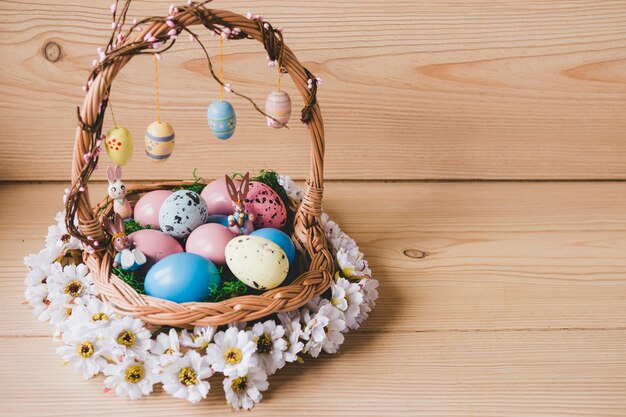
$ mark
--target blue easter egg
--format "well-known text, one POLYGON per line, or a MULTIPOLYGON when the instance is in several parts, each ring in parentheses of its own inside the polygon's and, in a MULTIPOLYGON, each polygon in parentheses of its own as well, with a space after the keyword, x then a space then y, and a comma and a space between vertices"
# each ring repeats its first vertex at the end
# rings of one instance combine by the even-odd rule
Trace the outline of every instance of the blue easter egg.
POLYGON ((210 287, 220 285, 220 276, 216 267, 213 263, 199 255, 182 252, 167 256, 151 267, 146 276, 144 284, 146 294, 179 303, 190 302, 203 302, 210 296, 210 287))
POLYGON ((223 140, 228 139, 234 134, 236 123, 236 117, 234 108, 228 101, 213 101, 208 108, 207 113, 208 123, 211 130, 216 137, 223 140))
POLYGON ((228 227, 228 215, 214 214, 216 215, 211 215, 207 217, 206 223, 217 223, 225 226, 228 227))
POLYGON ((254 231, 250 234, 264 238, 271 241, 280 247, 284 251, 286 255, 290 265, 294 262, 295 258, 295 247, 292 241, 288 235, 281 231, 277 229, 271 228, 263 228, 254 231))

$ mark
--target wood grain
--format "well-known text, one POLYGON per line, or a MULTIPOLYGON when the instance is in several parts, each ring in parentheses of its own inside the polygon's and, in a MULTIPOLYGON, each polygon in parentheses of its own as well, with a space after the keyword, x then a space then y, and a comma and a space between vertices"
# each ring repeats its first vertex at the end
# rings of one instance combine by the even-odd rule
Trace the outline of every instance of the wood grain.
MULTIPOLYGON (((262 0, 248 6, 286 29, 286 39, 302 61, 325 80, 319 95, 327 126, 327 178, 341 179, 626 179, 626 117, 626 1, 586 0, 498 2, 485 0, 457 1, 291 1, 288 7, 276 0, 262 0)), ((21 0, 16 2, 0 1, 0 119, 0 180, 63 180, 69 177, 69 162, 75 127, 75 106, 81 102, 81 89, 97 47, 104 44, 109 28, 109 0, 94 0, 88 4, 71 0, 21 0)), ((270 167, 303 179, 308 169, 308 145, 306 129, 294 120, 291 131, 272 131, 243 101, 232 98, 238 112, 238 131, 233 141, 221 142, 210 137, 204 115, 207 104, 218 95, 197 46, 182 39, 161 65, 163 116, 176 127, 178 139, 173 158, 167 164, 154 166, 141 154, 144 127, 154 120, 152 65, 148 59, 135 59, 114 84, 113 101, 119 122, 133 130, 137 144, 135 157, 126 171, 127 179, 188 178, 195 166, 207 177, 244 169, 270 167)), ((233 42, 226 45, 226 80, 261 102, 275 82, 274 72, 265 68, 265 54, 254 42, 233 42)), ((133 16, 163 13, 169 3, 135 1, 133 16)), ((218 1, 215 5, 245 13, 248 7, 234 1, 218 1)), ((208 41, 215 55, 217 43, 208 41)))
MULTIPOLYGON (((306 361, 305 366, 289 366, 270 380, 270 390, 254 415, 449 416, 622 416, 626 411, 626 276, 626 183, 358 183, 329 183, 324 207, 360 244, 381 284, 379 305, 361 330, 350 333, 339 355, 306 361)), ((132 402, 102 393, 102 380, 83 381, 55 355, 50 325, 35 322, 27 307, 19 304, 23 293, 21 256, 41 247, 46 228, 61 205, 62 184, 0 185, 0 230, 13 230, 0 236, 0 311, 0 364, 0 400, 7 416, 149 415, 154 416, 222 415, 229 411, 222 398, 221 381, 213 378, 210 400, 194 407, 160 393, 146 400, 132 402), (27 206, 32 211, 18 223, 14 221, 27 206)), ((94 196, 103 193, 102 185, 91 190, 94 196)))

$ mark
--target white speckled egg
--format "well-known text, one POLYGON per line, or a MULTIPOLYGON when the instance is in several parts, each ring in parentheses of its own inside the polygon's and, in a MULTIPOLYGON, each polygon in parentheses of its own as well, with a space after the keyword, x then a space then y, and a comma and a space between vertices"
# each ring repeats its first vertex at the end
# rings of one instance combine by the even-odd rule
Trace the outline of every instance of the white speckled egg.
POLYGON ((271 289, 280 285, 286 279, 289 269, 289 263, 286 254, 278 245, 267 239, 257 236, 248 236, 235 237, 228 244, 225 250, 226 262, 232 273, 240 280, 250 287, 255 289, 262 290, 271 289))
POLYGON ((206 203, 198 193, 188 190, 179 190, 170 195, 163 203, 159 211, 159 225, 162 231, 167 234, 177 238, 182 238, 187 236, 197 227, 205 223, 208 216, 208 212, 206 203))

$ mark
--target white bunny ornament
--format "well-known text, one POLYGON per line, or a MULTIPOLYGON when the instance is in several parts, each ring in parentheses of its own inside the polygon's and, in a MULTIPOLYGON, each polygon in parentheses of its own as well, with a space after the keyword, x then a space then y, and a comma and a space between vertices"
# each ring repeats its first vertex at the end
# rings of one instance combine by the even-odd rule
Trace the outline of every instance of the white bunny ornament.
POLYGON ((107 172, 107 176, 109 184, 108 189, 108 194, 111 199, 113 199, 113 211, 125 220, 131 218, 133 211, 129 202, 126 198, 126 189, 124 184, 121 179, 122 173, 120 165, 115 167, 117 168, 108 167, 107 172))

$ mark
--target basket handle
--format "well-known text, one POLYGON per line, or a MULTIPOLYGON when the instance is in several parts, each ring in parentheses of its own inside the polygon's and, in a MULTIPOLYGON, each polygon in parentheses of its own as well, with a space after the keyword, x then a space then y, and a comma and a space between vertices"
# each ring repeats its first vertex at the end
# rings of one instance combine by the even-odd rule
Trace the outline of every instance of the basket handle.
MULTIPOLYGON (((271 26, 264 26, 264 22, 253 20, 229 11, 204 8, 202 4, 189 6, 180 6, 175 20, 184 27, 199 25, 219 27, 239 28, 242 34, 263 43, 270 56, 277 56, 276 47, 283 47, 282 66, 290 75, 295 85, 306 104, 302 112, 302 121, 308 124, 311 141, 311 166, 309 175, 303 191, 303 197, 294 219, 294 238, 311 253, 317 252, 321 246, 326 247, 326 241, 320 227, 313 227, 321 214, 321 204, 323 192, 323 161, 325 148, 323 122, 320 109, 316 99, 316 81, 309 90, 308 80, 314 78, 308 69, 301 64, 293 53, 276 35, 271 26), (316 234, 310 239, 306 239, 310 233, 316 234)), ((119 55, 112 59, 104 61, 102 67, 95 77, 85 97, 82 108, 78 111, 79 123, 76 134, 71 174, 72 186, 66 202, 66 224, 71 234, 98 251, 107 247, 108 243, 98 215, 92 211, 87 184, 97 162, 97 157, 85 158, 85 154, 89 155, 95 151, 102 129, 102 123, 111 84, 118 73, 131 59, 132 55, 119 55), (74 223, 74 218, 78 218, 78 228, 74 223)), ((171 28, 166 24, 166 17, 150 19, 141 32, 135 31, 117 47, 132 43, 150 46, 148 42, 143 40, 145 34, 149 33, 158 38, 166 35, 171 28)))

